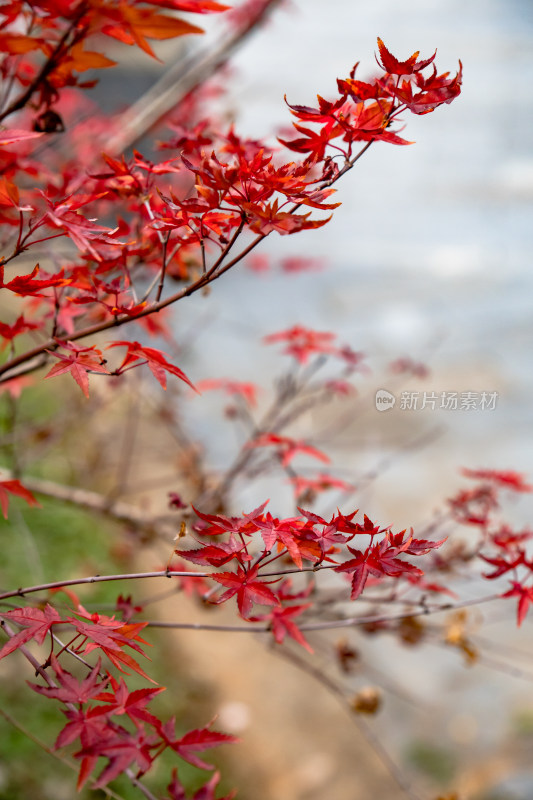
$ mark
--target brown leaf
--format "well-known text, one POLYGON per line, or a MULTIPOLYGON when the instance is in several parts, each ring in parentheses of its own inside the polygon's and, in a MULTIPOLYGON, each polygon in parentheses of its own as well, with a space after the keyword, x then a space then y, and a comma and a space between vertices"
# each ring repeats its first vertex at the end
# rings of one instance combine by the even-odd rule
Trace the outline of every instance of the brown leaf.
POLYGON ((358 713, 373 715, 379 710, 382 704, 382 696, 380 690, 376 687, 363 687, 352 699, 350 703, 352 710, 358 713))

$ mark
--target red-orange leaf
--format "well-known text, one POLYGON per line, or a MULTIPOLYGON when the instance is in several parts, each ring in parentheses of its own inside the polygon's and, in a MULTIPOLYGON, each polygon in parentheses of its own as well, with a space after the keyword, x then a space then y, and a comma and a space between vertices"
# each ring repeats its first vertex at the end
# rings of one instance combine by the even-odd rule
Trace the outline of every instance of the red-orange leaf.
POLYGON ((109 345, 109 348, 120 346, 127 346, 127 352, 122 363, 116 373, 122 373, 125 369, 147 363, 154 376, 159 382, 164 390, 166 387, 166 373, 168 372, 176 376, 185 382, 196 392, 196 388, 181 369, 173 365, 167 361, 163 352, 157 349, 143 346, 138 342, 122 341, 118 341, 109 345))
POLYGON ((122 18, 122 24, 111 24, 103 26, 102 32, 130 45, 134 43, 152 57, 156 58, 155 54, 146 39, 166 40, 193 33, 203 33, 202 29, 181 19, 158 13, 149 9, 142 9, 129 4, 123 4, 121 8, 122 18))
POLYGON ((70 49, 68 66, 78 72, 82 72, 91 69, 99 69, 116 66, 117 62, 98 52, 84 50, 81 42, 70 49))
POLYGON ((267 582, 257 580, 257 567, 247 571, 238 566, 236 573, 230 572, 214 573, 211 578, 227 587, 227 591, 217 598, 214 602, 218 604, 222 603, 236 595, 239 611, 243 618, 248 618, 254 603, 275 606, 279 605, 279 600, 266 584, 267 582))
POLYGON ((55 609, 47 603, 44 610, 37 608, 18 608, 1 615, 7 619, 24 628, 24 629, 10 638, 0 651, 0 659, 12 652, 22 645, 34 638, 38 644, 42 644, 53 624, 61 623, 61 618, 55 609))
MULTIPOLYGON (((47 288, 64 286, 70 283, 70 279, 65 279, 63 270, 52 276, 47 276, 41 279, 36 278, 40 270, 39 264, 36 265, 30 274, 15 277, 9 282, 4 282, 4 266, 0 264, 0 288, 6 288, 13 292, 22 296, 40 296, 42 290, 47 288)), ((48 275, 44 272, 43 275, 48 275)))
POLYGON ((428 59, 417 62, 419 51, 414 52, 406 61, 400 61, 394 57, 386 47, 381 39, 377 39, 381 60, 381 65, 386 72, 397 75, 410 75, 423 69, 431 63, 435 59, 436 52, 428 59))
POLYGON ((9 498, 8 493, 18 496, 25 500, 30 506, 35 506, 40 507, 40 505, 32 493, 21 484, 19 480, 8 480, 6 481, 0 481, 0 505, 4 518, 7 519, 8 513, 9 498))
POLYGON ((96 372, 106 374, 110 374, 106 367, 102 364, 102 353, 94 347, 82 348, 72 343, 63 343, 72 351, 69 355, 48 351, 53 356, 59 359, 59 363, 53 366, 44 378, 48 378, 67 373, 69 372, 80 387, 87 398, 89 397, 89 383, 88 372, 96 372))

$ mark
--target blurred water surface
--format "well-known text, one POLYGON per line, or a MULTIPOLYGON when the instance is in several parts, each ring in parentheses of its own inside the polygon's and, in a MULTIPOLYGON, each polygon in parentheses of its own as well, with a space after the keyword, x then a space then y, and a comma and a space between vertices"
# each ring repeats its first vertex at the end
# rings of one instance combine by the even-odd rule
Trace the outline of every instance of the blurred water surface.
MULTIPOLYGON (((208 299, 182 306, 181 321, 198 335, 194 363, 200 375, 227 375, 261 381, 275 373, 279 360, 257 343, 262 335, 298 323, 333 332, 366 354, 383 386, 387 385, 386 363, 406 354, 429 365, 433 374, 419 387, 421 391, 498 391, 495 411, 410 413, 394 409, 394 425, 376 411, 369 397, 357 438, 348 430, 340 462, 344 472, 372 470, 404 430, 406 439, 435 425, 444 425, 443 435, 415 454, 404 453, 384 474, 367 500, 396 524, 412 524, 458 487, 460 465, 523 470, 532 480, 533 380, 532 345, 533 321, 533 5, 526 0, 436 0, 354 2, 350 0, 294 0, 237 57, 229 97, 239 131, 258 137, 287 125, 290 117, 282 98, 285 92, 290 103, 313 104, 317 92, 326 97, 335 97, 335 78, 345 76, 358 59, 362 78, 375 72, 376 35, 381 37, 394 54, 403 59, 419 48, 423 57, 437 49, 438 71, 456 71, 459 57, 465 66, 462 97, 424 117, 405 116, 406 138, 417 142, 408 148, 376 144, 338 185, 339 208, 326 228, 291 237, 270 237, 264 247, 274 260, 290 254, 323 258, 328 264, 326 271, 292 276, 278 272, 256 276, 240 268, 224 277, 208 299)), ((381 641, 375 660, 393 659, 407 687, 415 674, 418 686, 439 706, 443 695, 435 695, 436 684, 445 692, 468 689, 464 711, 478 719, 475 738, 479 747, 488 747, 505 729, 514 708, 532 706, 533 700, 520 684, 486 671, 476 678, 465 677, 453 653, 447 660, 440 650, 423 662, 391 651, 381 641)), ((488 625, 501 641, 509 637, 514 609, 508 607, 488 625), (494 628, 506 613, 508 622, 494 628)), ((516 522, 528 524, 533 506, 526 497, 514 508, 516 522)), ((229 440, 220 435, 213 443, 214 460, 225 464, 229 440)), ((253 501, 243 494, 243 506, 253 501)))
POLYGON ((405 115, 405 137, 417 143, 406 148, 377 143, 339 184, 337 198, 343 204, 323 229, 289 237, 270 236, 264 248, 273 258, 294 255, 322 257, 328 265, 324 272, 293 276, 279 273, 253 276, 240 268, 220 281, 210 298, 182 305, 180 318, 187 324, 203 319, 209 347, 198 337, 199 372, 212 373, 215 362, 220 373, 257 379, 274 368, 273 355, 250 345, 262 335, 296 323, 334 332, 379 365, 404 354, 427 361, 434 375, 420 389, 499 391, 498 406, 494 413, 447 415, 438 421, 448 428, 446 440, 435 445, 447 470, 463 463, 532 471, 531 434, 533 420, 531 343, 533 334, 531 256, 533 249, 533 5, 522 0, 423 1, 356 3, 349 0, 292 0, 235 59, 228 101, 240 132, 260 137, 291 122, 283 95, 292 103, 313 104, 316 93, 335 97, 335 78, 345 76, 358 59, 361 78, 374 73, 377 34, 400 59, 419 49, 424 57, 437 48, 438 71, 456 71, 459 57, 464 64, 464 89, 459 99, 423 117, 405 115))

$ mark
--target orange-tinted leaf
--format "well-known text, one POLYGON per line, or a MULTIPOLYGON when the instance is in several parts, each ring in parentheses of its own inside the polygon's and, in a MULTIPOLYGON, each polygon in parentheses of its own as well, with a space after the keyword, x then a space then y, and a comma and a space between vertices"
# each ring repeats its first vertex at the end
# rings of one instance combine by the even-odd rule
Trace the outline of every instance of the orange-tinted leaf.
POLYGON ((70 56, 71 62, 69 66, 78 72, 82 72, 89 69, 98 69, 116 66, 117 62, 98 52, 84 50, 81 42, 70 49, 70 56))
POLYGON ((381 59, 381 65, 386 72, 397 75, 409 75, 420 71, 433 62, 437 51, 428 59, 417 62, 419 51, 414 52, 406 61, 400 61, 394 57, 386 47, 381 39, 378 37, 377 41, 381 59))
POLYGON ((17 208, 19 204, 19 195, 18 188, 14 183, 4 176, 0 176, 0 205, 7 206, 11 206, 17 208))
POLYGON ((46 52, 47 48, 46 42, 42 39, 12 32, 2 32, 0 35, 0 51, 6 53, 13 55, 22 55, 35 50, 41 50, 46 52))
POLYGON ((203 33, 202 29, 183 20, 165 15, 152 13, 148 14, 144 13, 143 16, 135 26, 135 30, 140 32, 144 36, 158 40, 164 40, 174 38, 187 34, 198 33, 203 33))
POLYGON ((149 9, 141 9, 125 3, 121 8, 123 20, 123 25, 105 25, 101 31, 130 45, 134 43, 152 57, 156 58, 155 54, 146 39, 166 40, 193 33, 203 33, 202 29, 178 18, 158 13, 149 9))

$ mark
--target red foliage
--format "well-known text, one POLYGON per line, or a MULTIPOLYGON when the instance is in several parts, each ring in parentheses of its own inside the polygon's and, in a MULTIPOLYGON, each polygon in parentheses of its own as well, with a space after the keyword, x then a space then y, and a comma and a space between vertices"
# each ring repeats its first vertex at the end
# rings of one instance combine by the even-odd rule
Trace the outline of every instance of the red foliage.
MULTIPOLYGON (((116 387, 130 370, 146 365, 164 390, 170 373, 195 391, 218 389, 242 400, 238 407, 250 430, 230 477, 264 461, 276 463, 288 474, 300 504, 331 488, 351 492, 353 485, 324 473, 305 479, 293 470, 297 454, 329 464, 326 453, 284 432, 287 421, 272 414, 259 426, 251 418, 257 404, 257 386, 231 378, 209 378, 196 384, 158 348, 138 340, 147 334, 172 340, 171 325, 160 319, 167 308, 208 286, 237 264, 270 234, 288 235, 325 226, 339 203, 331 202, 335 184, 373 143, 408 144, 396 127, 401 113, 427 114, 460 93, 461 75, 437 74, 433 57, 418 60, 419 52, 400 62, 378 38, 381 75, 370 82, 356 80, 356 65, 331 99, 317 97, 317 107, 289 104, 296 138, 280 139, 276 149, 197 116, 199 101, 190 94, 172 117, 170 137, 159 148, 174 151, 166 161, 134 150, 130 157, 112 150, 101 155, 103 135, 113 142, 116 127, 97 112, 80 124, 78 91, 95 85, 85 72, 112 68, 116 63, 102 51, 111 38, 157 57, 150 43, 203 32, 178 13, 210 14, 228 9, 216 0, 35 0, 17 0, 0 7, 0 70, 6 86, 0 121, 15 119, 0 134, 0 218, 9 232, 0 266, 0 286, 15 303, 16 319, 0 323, 0 348, 7 352, 0 376, 14 398, 28 375, 47 365, 46 378, 70 374, 88 399, 90 374, 116 387), (57 238, 62 242, 60 258, 46 256, 46 269, 16 260, 57 238), (117 327, 132 328, 130 338, 114 338, 117 327), (47 147, 60 134, 66 148, 47 147), (117 347, 126 350, 113 366, 117 347), (91 340, 103 333, 110 341, 91 340)), ((180 564, 157 573, 215 606, 234 599, 245 626, 268 633, 276 646, 295 643, 312 653, 305 634, 315 609, 315 580, 304 581, 306 575, 329 569, 343 602, 365 600, 382 587, 422 608, 427 592, 449 592, 411 561, 424 564, 428 573, 451 571, 460 556, 434 553, 446 540, 420 538, 385 527, 338 510, 328 518, 299 507, 296 516, 278 517, 265 510, 267 503, 237 517, 227 516, 224 493, 212 499, 208 480, 196 498, 172 492, 168 497, 182 537, 191 523, 196 546, 175 548, 181 559, 206 569, 203 573, 180 564), (285 573, 298 573, 295 589, 285 573), (352 581, 349 594, 342 578, 352 581)), ((129 688, 129 674, 156 683, 137 663, 148 643, 140 635, 150 623, 138 619, 146 607, 120 595, 115 608, 120 618, 86 610, 70 592, 73 610, 43 602, 0 611, 9 638, 0 651, 0 660, 18 650, 33 664, 42 682, 28 684, 37 694, 62 704, 65 721, 54 747, 75 746, 80 790, 105 760, 92 788, 103 788, 125 772, 137 782, 165 750, 201 769, 212 769, 201 754, 213 747, 236 740, 207 726, 177 734, 175 719, 162 720, 150 705, 163 687, 129 688), (87 672, 80 678, 64 669, 68 657, 82 663, 87 672), (36 663, 33 648, 50 643, 43 664, 36 663), (69 631, 65 646, 57 637, 69 631)), ((525 545, 531 534, 492 526, 500 489, 532 491, 517 473, 479 470, 465 473, 482 483, 450 501, 455 519, 481 528, 487 550, 477 554, 495 569, 486 579, 512 574, 512 588, 501 596, 518 596, 519 625, 533 599, 533 588, 523 585, 533 570, 525 545)), ((296 363, 281 393, 280 407, 298 397, 295 387, 323 397, 351 392, 346 377, 364 369, 362 354, 337 343, 335 334, 296 325, 265 337, 265 344, 280 344, 296 363), (311 386, 310 378, 328 358, 340 366, 340 376, 311 386)), ((264 18, 273 0, 253 0, 233 9, 229 23, 247 30, 264 18)), ((11 494, 36 507, 35 497, 18 478, 18 462, 13 477, 0 481, 0 506, 6 519, 11 494)), ((280 261, 285 272, 314 269, 318 261, 298 256, 280 261)), ((216 800, 217 773, 195 792, 193 800, 216 800)), ((176 769, 167 790, 170 800, 186 800, 176 769)), ((403 359, 396 369, 422 375, 422 365, 403 359)), ((30 595, 44 586, 3 593, 2 598, 30 595)), ((115 512, 118 520, 140 525, 139 516, 115 512)), ((98 510, 113 515, 112 492, 98 510)), ((52 590, 76 581, 58 581, 52 590)), ((195 452, 186 466, 193 473, 195 452)), ((95 501, 84 494, 81 504, 95 501)))
POLYGON ((4 480, 0 482, 0 506, 5 520, 8 516, 9 494, 10 494, 20 497, 26 501, 31 506, 38 506, 40 505, 31 492, 23 486, 19 480, 4 480))

